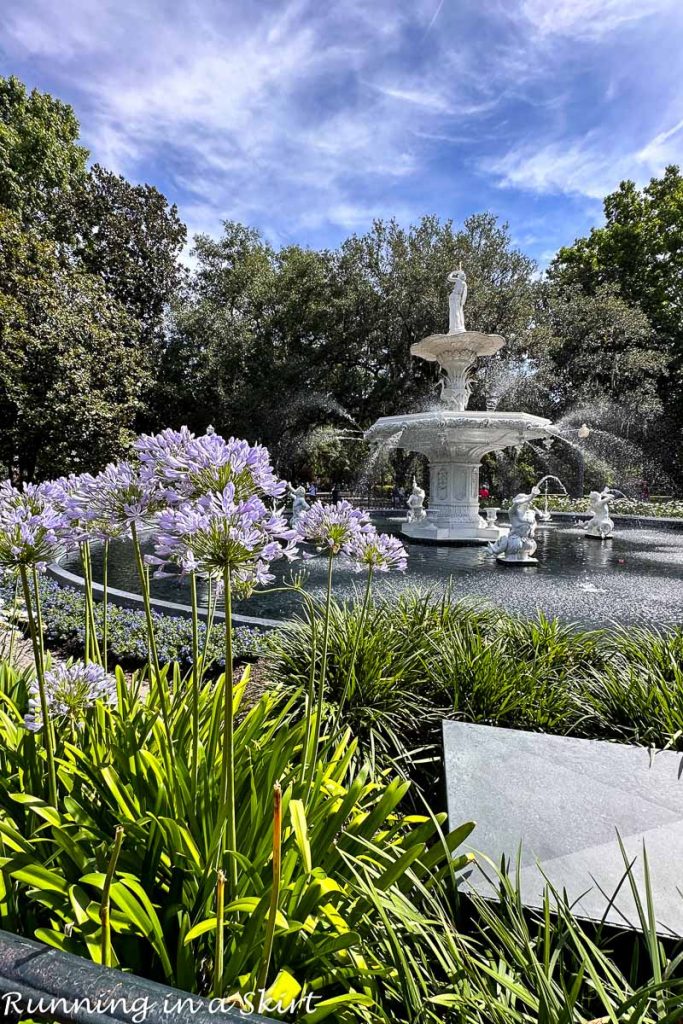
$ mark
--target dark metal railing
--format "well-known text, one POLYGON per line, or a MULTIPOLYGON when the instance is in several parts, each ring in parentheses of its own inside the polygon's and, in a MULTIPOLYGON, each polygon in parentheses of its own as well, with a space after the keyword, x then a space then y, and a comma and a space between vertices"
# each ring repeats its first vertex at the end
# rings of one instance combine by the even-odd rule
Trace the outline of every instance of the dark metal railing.
POLYGON ((85 959, 0 930, 0 1019, 11 1023, 27 1019, 46 1020, 53 1024, 190 1024, 235 1024, 240 1021, 256 1024, 273 1024, 272 1020, 250 1011, 250 1004, 258 1004, 258 996, 246 1004, 244 1009, 222 1007, 220 1001, 211 1001, 117 970, 103 967, 85 959))

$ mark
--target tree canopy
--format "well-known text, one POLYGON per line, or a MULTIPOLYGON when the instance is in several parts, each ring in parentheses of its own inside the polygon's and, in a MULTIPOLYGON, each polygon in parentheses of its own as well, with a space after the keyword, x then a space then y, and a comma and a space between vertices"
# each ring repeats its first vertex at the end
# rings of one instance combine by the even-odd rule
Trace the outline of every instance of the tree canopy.
POLYGON ((186 239, 186 230, 179 218, 176 205, 169 205, 165 197, 153 186, 146 184, 135 185, 95 163, 84 178, 61 197, 57 215, 60 236, 71 260, 88 272, 100 278, 109 294, 118 300, 138 322, 140 340, 143 345, 149 345, 158 340, 162 327, 164 311, 179 287, 181 275, 178 257, 186 239))
POLYGON ((85 179, 87 151, 78 144, 79 125, 71 106, 35 89, 30 93, 16 77, 0 78, 0 205, 16 213, 25 224, 50 225, 55 209, 55 201, 85 179))
POLYGON ((87 169, 87 152, 79 143, 79 125, 72 108, 37 89, 30 92, 15 78, 0 78, 0 340, 2 347, 0 382, 0 421, 4 426, 0 455, 15 476, 27 477, 77 468, 96 469, 124 450, 135 427, 147 422, 153 369, 162 347, 165 314, 180 285, 182 270, 178 260, 186 235, 176 210, 154 186, 133 184, 97 165, 87 169))
POLYGON ((0 210, 0 457, 15 479, 33 479, 103 466, 123 450, 130 438, 135 415, 142 402, 149 379, 141 354, 134 342, 137 330, 136 323, 96 277, 61 261, 55 242, 41 238, 34 230, 25 231, 16 215, 0 210))
MULTIPOLYGON (((655 390, 661 401, 661 417, 658 425, 659 443, 667 445, 669 467, 675 479, 683 480, 683 404, 681 397, 683 386, 683 177, 678 166, 668 166, 661 178, 654 178, 642 189, 632 181, 625 181, 604 200, 605 225, 592 230, 588 236, 559 251, 550 269, 552 279, 563 284, 575 286, 588 295, 600 296, 605 285, 613 286, 633 310, 642 310, 653 326, 646 352, 635 358, 634 367, 640 359, 642 370, 641 380, 647 403, 655 390)), ((634 388, 630 402, 637 401, 634 388)))

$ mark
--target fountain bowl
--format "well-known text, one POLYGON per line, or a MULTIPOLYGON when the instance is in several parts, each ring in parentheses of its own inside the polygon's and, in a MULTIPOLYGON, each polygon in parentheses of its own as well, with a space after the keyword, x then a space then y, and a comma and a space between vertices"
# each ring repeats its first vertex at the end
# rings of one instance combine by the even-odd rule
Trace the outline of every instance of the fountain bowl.
POLYGON ((365 432, 365 439, 372 442, 389 442, 397 435, 401 435, 391 447, 414 451, 430 456, 433 451, 457 446, 476 451, 480 458, 488 452, 502 450, 511 445, 520 445, 527 441, 549 436, 550 420, 529 413, 453 410, 443 406, 437 409, 418 413, 381 417, 365 432))
POLYGON ((551 420, 525 413, 453 410, 443 406, 435 410, 406 415, 382 417, 364 434, 368 441, 425 455, 429 461, 430 473, 429 507, 425 518, 417 522, 404 523, 401 531, 413 539, 443 543, 483 543, 497 540, 500 532, 498 527, 485 520, 479 513, 479 472, 481 460, 485 454, 546 436, 551 425, 551 420))
POLYGON ((494 334, 486 334, 476 331, 461 331, 445 334, 433 334, 411 345, 411 355, 430 361, 436 361, 443 365, 447 364, 449 358, 461 358, 466 355, 471 361, 480 356, 489 356, 494 354, 505 345, 505 340, 502 336, 494 334))

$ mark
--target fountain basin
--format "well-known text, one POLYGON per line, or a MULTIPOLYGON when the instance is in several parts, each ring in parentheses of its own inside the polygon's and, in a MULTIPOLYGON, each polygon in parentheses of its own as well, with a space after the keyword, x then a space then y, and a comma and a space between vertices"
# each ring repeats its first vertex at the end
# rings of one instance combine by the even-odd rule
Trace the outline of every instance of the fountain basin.
MULTIPOLYGON (((536 532, 538 565, 504 569, 483 545, 442 545, 408 542, 409 557, 406 573, 375 574, 372 591, 377 600, 396 602, 402 594, 415 589, 436 599, 479 601, 525 618, 539 613, 587 628, 614 628, 615 624, 673 628, 683 622, 683 520, 666 524, 656 520, 620 523, 609 544, 588 544, 578 516, 566 514, 557 518, 555 528, 536 532)), ((233 605, 240 625, 276 625, 306 611, 297 592, 277 590, 254 595, 233 605)), ((142 607, 134 553, 129 542, 116 540, 109 546, 109 595, 114 587, 125 593, 126 604, 142 607)), ((306 590, 319 604, 326 599, 327 557, 314 551, 311 560, 289 564, 284 559, 274 563, 275 587, 282 587, 292 571, 304 568, 308 576, 306 590)), ((151 590, 158 610, 170 615, 191 615, 189 583, 175 577, 151 578, 151 590)), ((356 573, 351 565, 340 559, 335 566, 335 597, 340 600, 362 600, 365 577, 356 573)), ((400 533, 401 517, 395 512, 371 517, 379 530, 400 533)), ((94 544, 92 555, 94 580, 102 581, 102 547, 94 544)), ((64 569, 83 576, 77 551, 65 558, 64 569)), ((200 608, 206 607, 206 588, 200 581, 198 597, 200 608)), ((144 552, 153 553, 153 536, 143 539, 144 552)), ((74 587, 79 581, 61 576, 60 583, 74 587)))
POLYGON ((444 407, 411 415, 382 417, 364 434, 368 441, 425 455, 430 463, 429 507, 425 519, 403 524, 402 533, 414 539, 443 543, 482 543, 498 540, 499 528, 488 522, 479 514, 479 474, 481 459, 487 453, 547 436, 551 420, 525 413, 453 410, 444 407))

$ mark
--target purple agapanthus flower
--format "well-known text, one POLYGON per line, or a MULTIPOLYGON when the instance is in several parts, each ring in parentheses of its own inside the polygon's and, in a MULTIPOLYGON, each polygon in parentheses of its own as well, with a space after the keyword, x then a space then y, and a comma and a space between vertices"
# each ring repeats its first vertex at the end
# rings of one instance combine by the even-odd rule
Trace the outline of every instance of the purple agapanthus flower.
POLYGON ((374 530, 370 523, 366 512, 357 509, 344 499, 334 504, 327 504, 317 501, 299 517, 296 528, 301 539, 312 543, 320 550, 333 555, 338 555, 342 549, 360 535, 374 530))
POLYGON ((155 436, 142 435, 135 444, 135 450, 140 461, 140 474, 145 483, 154 483, 163 490, 166 500, 171 504, 199 498, 210 492, 223 492, 228 483, 232 485, 238 498, 244 499, 256 493, 263 497, 278 498, 285 492, 286 483, 278 478, 273 470, 267 449, 232 437, 227 440, 213 432, 196 437, 184 426, 180 431, 166 430, 155 436))
POLYGON ((374 528, 370 531, 359 534, 346 544, 343 549, 343 555, 348 558, 354 563, 356 571, 370 570, 380 572, 388 572, 393 570, 404 571, 407 567, 407 550, 398 538, 388 534, 380 534, 374 528))
POLYGON ((41 569, 56 556, 61 546, 60 533, 65 523, 65 518, 38 486, 26 483, 22 489, 16 489, 7 481, 0 490, 0 565, 10 568, 29 567, 35 566, 41 569))
MULTIPOLYGON (((45 692, 50 718, 68 718, 76 725, 82 718, 85 711, 97 701, 103 701, 110 704, 115 703, 117 698, 116 680, 99 665, 77 662, 70 665, 59 664, 45 672, 45 692)), ((34 733, 43 728, 43 721, 38 682, 34 680, 29 687, 28 710, 24 718, 25 727, 34 733)))
POLYGON ((281 511, 268 509, 260 497, 253 495, 245 499, 239 499, 234 484, 230 483, 220 492, 211 492, 192 502, 188 502, 175 509, 166 509, 159 514, 155 556, 147 556, 147 563, 159 566, 157 573, 163 574, 170 566, 184 574, 193 572, 221 581, 226 570, 230 571, 231 581, 239 592, 248 593, 256 586, 271 582, 273 578, 268 571, 270 563, 283 557, 290 559, 296 557, 296 531, 290 530, 281 511))
POLYGON ((143 527, 151 525, 157 512, 165 505, 163 494, 153 480, 144 479, 139 468, 127 460, 116 464, 111 464, 95 477, 82 477, 79 492, 73 495, 71 510, 74 515, 82 515, 93 535, 103 539, 128 535, 132 526, 143 527))
POLYGON ((65 548, 70 550, 85 542, 96 539, 105 539, 107 535, 105 525, 100 529, 92 517, 92 496, 96 484, 95 479, 91 474, 85 473, 78 475, 73 474, 40 484, 38 489, 62 516, 62 525, 60 529, 60 538, 65 548))

